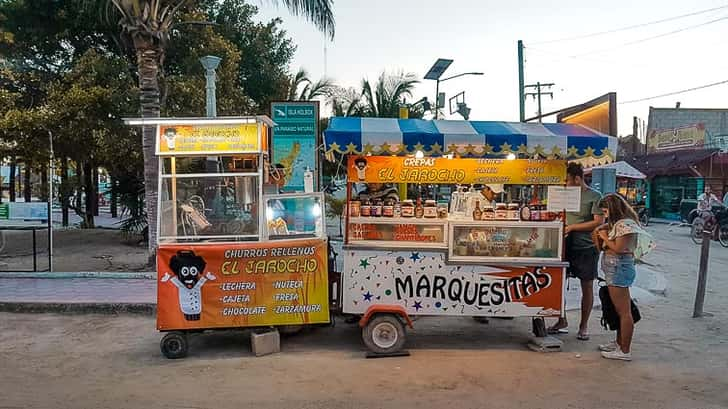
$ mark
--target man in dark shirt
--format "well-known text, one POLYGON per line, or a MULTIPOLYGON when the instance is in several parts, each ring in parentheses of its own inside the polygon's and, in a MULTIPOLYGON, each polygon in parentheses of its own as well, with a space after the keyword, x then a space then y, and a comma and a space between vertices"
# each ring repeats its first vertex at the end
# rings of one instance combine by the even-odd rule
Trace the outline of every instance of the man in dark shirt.
MULTIPOLYGON (((588 322, 593 306, 594 295, 593 290, 593 281, 597 278, 599 253, 591 237, 591 232, 604 223, 604 216, 598 204, 601 198, 600 194, 585 184, 583 177, 583 168, 581 164, 572 162, 567 165, 567 186, 581 187, 581 203, 579 212, 567 212, 565 232, 566 238, 566 258, 569 263, 568 276, 580 279, 582 297, 581 304, 581 319, 577 336, 578 340, 588 340, 588 322)), ((549 333, 555 334, 567 332, 568 323, 565 316, 549 329, 549 333)))

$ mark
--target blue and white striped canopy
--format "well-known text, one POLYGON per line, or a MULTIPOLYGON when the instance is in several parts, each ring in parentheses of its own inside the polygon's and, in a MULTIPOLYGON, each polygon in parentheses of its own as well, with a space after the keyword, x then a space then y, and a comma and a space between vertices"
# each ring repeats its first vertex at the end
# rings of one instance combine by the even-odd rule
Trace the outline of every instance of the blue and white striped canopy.
POLYGON ((333 117, 324 133, 326 153, 390 155, 413 153, 420 150, 430 157, 453 153, 463 156, 500 156, 511 152, 531 156, 538 154, 544 157, 571 158, 589 157, 606 159, 611 162, 616 154, 617 138, 601 133, 580 125, 557 123, 552 124, 485 121, 439 120, 342 117, 333 117))

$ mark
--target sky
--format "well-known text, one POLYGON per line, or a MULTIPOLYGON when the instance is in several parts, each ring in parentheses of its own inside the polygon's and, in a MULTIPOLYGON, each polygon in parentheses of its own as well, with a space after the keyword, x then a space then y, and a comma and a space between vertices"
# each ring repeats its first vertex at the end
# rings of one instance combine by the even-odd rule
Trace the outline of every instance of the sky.
MULTIPOLYGON (((547 112, 585 102, 608 92, 617 92, 618 124, 620 135, 632 134, 632 116, 647 120, 649 107, 674 107, 678 100, 684 108, 728 108, 728 83, 692 92, 635 103, 625 102, 728 80, 728 53, 725 48, 728 35, 728 7, 709 12, 639 28, 574 40, 552 41, 616 29, 728 5, 726 0, 677 1, 671 0, 613 0, 608 2, 531 0, 509 1, 481 0, 440 1, 430 0, 334 0, 336 31, 334 41, 329 41, 304 19, 290 15, 285 8, 272 6, 267 0, 261 0, 259 20, 282 17, 285 29, 298 47, 292 66, 293 71, 303 66, 315 80, 326 75, 341 85, 358 87, 362 78, 376 79, 383 70, 411 72, 421 79, 438 57, 455 60, 442 77, 473 71, 485 72, 485 76, 466 76, 441 83, 440 91, 451 97, 463 90, 473 120, 517 121, 519 116, 517 40, 523 40, 525 47, 525 83, 555 83, 553 100, 543 97, 543 111, 547 112)), ((435 81, 422 80, 414 92, 413 101, 425 96, 433 102, 435 95, 435 81)), ((526 99, 526 117, 535 115, 538 107, 534 99, 526 99)), ((447 119, 462 119, 456 115, 447 115, 447 119)), ((544 122, 556 122, 554 116, 544 122)))

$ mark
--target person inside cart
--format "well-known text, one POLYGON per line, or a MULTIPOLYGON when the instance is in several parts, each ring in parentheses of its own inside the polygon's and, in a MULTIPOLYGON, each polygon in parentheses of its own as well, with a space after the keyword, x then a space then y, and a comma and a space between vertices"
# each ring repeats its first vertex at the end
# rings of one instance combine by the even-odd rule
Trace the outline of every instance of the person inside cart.
MULTIPOLYGON (((601 196, 598 192, 592 189, 584 182, 582 164, 572 162, 567 165, 567 174, 566 183, 568 187, 581 187, 581 203, 579 212, 566 212, 566 226, 564 232, 566 236, 566 259, 569 263, 568 276, 579 278, 582 292, 580 324, 577 335, 577 339, 585 341, 589 339, 588 330, 588 322, 593 306, 593 281, 597 278, 599 253, 591 237, 593 231, 604 223, 603 211, 598 206, 601 196)), ((561 334, 568 333, 568 323, 566 317, 561 319, 547 331, 552 334, 561 334)))
POLYGON ((395 202, 399 202, 399 196, 398 189, 394 186, 390 184, 376 183, 367 183, 363 189, 357 194, 358 200, 363 201, 368 200, 371 202, 375 200, 381 200, 384 202, 391 200, 395 202))
POLYGON ((483 185, 480 191, 482 198, 480 201, 481 208, 492 207, 497 201, 498 196, 504 191, 504 186, 501 184, 491 184, 487 185, 483 185))

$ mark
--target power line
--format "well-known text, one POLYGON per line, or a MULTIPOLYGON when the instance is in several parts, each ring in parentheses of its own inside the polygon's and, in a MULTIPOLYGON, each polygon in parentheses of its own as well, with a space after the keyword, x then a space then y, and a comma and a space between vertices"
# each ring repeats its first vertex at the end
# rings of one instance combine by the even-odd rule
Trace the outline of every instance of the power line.
POLYGON ((724 5, 718 7, 694 12, 677 16, 667 18, 639 24, 604 31, 581 35, 533 43, 535 45, 577 40, 587 38, 629 30, 666 22, 689 17, 727 8, 728 8, 728 5, 724 5))
POLYGON ((725 80, 717 82, 700 86, 687 89, 649 97, 632 100, 620 102, 619 104, 627 104, 639 102, 670 96, 681 94, 698 90, 720 85, 728 83, 728 80, 725 80))
POLYGON ((620 48, 637 44, 655 39, 671 35, 692 29, 697 28, 722 21, 728 19, 728 15, 723 17, 706 22, 690 26, 685 27, 668 32, 649 37, 644 38, 625 43, 619 46, 603 49, 592 51, 585 53, 575 55, 572 57, 577 57, 595 54, 618 49, 620 48))

